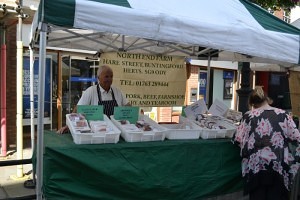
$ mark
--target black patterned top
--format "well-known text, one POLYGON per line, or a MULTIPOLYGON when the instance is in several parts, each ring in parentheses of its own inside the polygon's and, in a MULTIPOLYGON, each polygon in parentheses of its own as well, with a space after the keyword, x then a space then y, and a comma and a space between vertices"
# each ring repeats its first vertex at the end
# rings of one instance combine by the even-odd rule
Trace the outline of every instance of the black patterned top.
POLYGON ((282 177, 285 187, 289 190, 292 182, 300 166, 300 134, 291 116, 285 111, 277 108, 270 107, 266 108, 260 108, 254 109, 245 113, 236 133, 233 137, 233 141, 239 145, 241 149, 240 154, 242 158, 242 175, 248 179, 252 176, 263 170, 271 170, 278 173, 282 177))

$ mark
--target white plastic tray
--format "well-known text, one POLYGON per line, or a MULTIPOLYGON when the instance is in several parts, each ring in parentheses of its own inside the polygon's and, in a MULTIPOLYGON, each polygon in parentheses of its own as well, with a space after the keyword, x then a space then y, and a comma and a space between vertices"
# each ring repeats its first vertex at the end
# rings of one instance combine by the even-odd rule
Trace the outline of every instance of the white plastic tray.
POLYGON ((166 128, 167 128, 166 133, 166 138, 171 140, 184 139, 199 139, 202 129, 197 125, 190 120, 190 119, 180 116, 179 119, 179 124, 159 124, 162 126, 166 128))
POLYGON ((111 130, 107 132, 99 132, 95 133, 91 131, 89 132, 81 133, 80 131, 76 131, 74 126, 68 116, 72 114, 67 114, 66 117, 66 123, 68 126, 72 135, 74 143, 77 144, 96 144, 113 143, 117 143, 119 140, 120 135, 121 131, 112 123, 106 115, 104 115, 104 120, 107 124, 108 126, 111 130))
MULTIPOLYGON (((222 126, 226 128, 224 129, 212 129, 199 127, 202 128, 202 133, 201 131, 200 137, 203 139, 223 138, 232 138, 233 135, 236 130, 236 128, 232 123, 232 125, 228 122, 222 120, 218 120, 220 121, 217 121, 217 124, 222 126)), ((200 122, 194 121, 195 124, 197 124, 200 122)))
POLYGON ((139 120, 143 120, 147 123, 153 128, 155 128, 151 131, 142 131, 144 130, 136 131, 129 131, 123 128, 120 122, 114 118, 113 114, 111 117, 111 121, 121 130, 121 135, 127 143, 128 142, 137 142, 156 141, 163 141, 165 138, 165 131, 166 129, 158 124, 147 116, 143 115, 141 115, 139 116, 139 120))
POLYGON ((232 138, 237 129, 237 126, 235 124, 231 124, 231 123, 225 121, 224 123, 227 125, 224 125, 228 128, 226 130, 228 131, 225 133, 225 137, 228 138, 232 138))

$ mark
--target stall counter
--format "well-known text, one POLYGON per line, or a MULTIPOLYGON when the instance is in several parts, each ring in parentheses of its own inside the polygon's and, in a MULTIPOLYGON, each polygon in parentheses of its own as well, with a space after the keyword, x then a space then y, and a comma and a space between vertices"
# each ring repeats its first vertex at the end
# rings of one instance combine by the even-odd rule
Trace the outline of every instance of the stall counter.
POLYGON ((169 140, 152 142, 134 143, 128 143, 122 140, 115 144, 100 144, 78 145, 74 143, 70 134, 60 135, 50 131, 45 131, 44 136, 44 144, 45 146, 43 160, 43 194, 46 199, 123 199, 137 200, 146 199, 174 200, 191 199, 198 199, 230 193, 242 190, 242 183, 240 166, 241 160, 239 156, 239 148, 233 145, 229 139, 197 140, 169 140))

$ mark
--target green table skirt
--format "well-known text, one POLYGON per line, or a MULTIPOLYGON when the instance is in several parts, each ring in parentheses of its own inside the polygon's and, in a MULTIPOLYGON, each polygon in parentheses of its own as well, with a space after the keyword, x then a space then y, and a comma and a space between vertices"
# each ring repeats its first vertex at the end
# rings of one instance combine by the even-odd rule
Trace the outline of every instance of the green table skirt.
POLYGON ((46 199, 100 199, 114 200, 121 199, 136 200, 147 199, 152 200, 157 199, 161 200, 165 199, 174 200, 200 199, 206 197, 216 196, 237 191, 242 189, 242 182, 240 165, 239 149, 231 143, 229 139, 197 140, 167 140, 160 142, 129 143, 122 141, 116 144, 102 144, 80 145, 74 145, 71 134, 59 135, 53 132, 45 131, 44 141, 45 147, 44 151, 43 192, 46 199))

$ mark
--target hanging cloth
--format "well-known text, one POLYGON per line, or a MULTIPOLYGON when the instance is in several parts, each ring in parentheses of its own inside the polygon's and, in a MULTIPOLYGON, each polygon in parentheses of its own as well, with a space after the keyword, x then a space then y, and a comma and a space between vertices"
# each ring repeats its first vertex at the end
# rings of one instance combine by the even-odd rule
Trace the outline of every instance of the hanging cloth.
POLYGON ((98 101, 98 105, 103 105, 103 113, 109 117, 110 119, 110 116, 114 114, 114 107, 117 106, 118 106, 117 101, 115 99, 114 93, 112 89, 111 88, 112 92, 112 100, 108 100, 104 101, 102 100, 100 88, 99 84, 97 84, 98 101))

